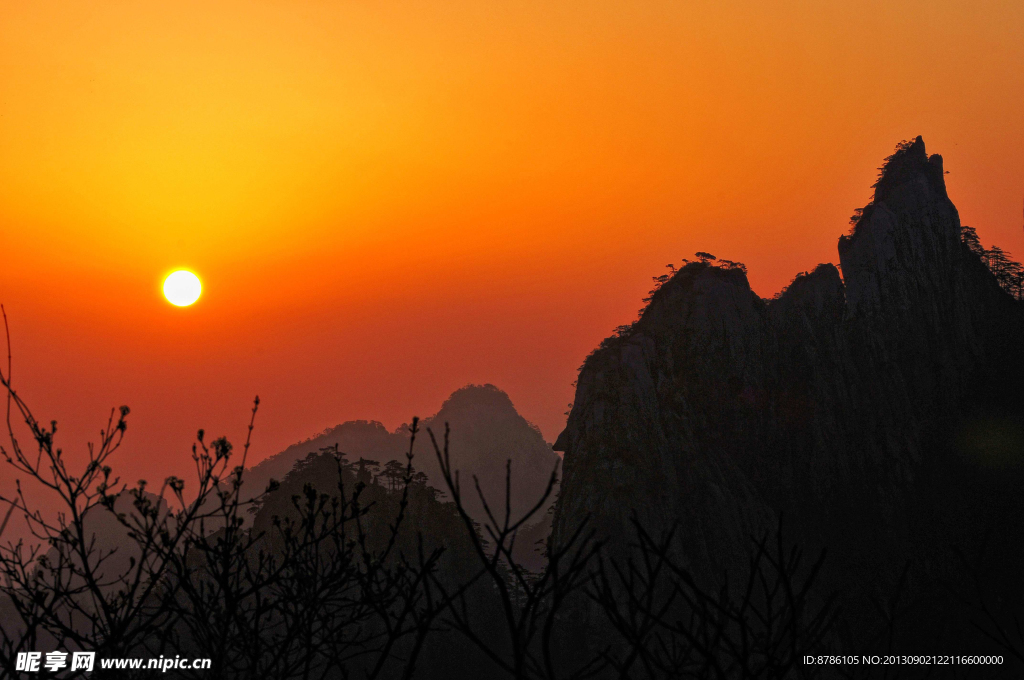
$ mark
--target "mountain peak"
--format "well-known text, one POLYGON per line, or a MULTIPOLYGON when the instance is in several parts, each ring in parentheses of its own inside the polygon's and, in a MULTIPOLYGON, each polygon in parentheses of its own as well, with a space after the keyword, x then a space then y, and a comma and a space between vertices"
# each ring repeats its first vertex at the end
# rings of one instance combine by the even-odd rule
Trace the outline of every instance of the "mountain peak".
POLYGON ((944 197, 946 194, 941 156, 936 154, 929 157, 926 152, 925 144, 922 137, 918 136, 912 141, 905 141, 900 143, 893 154, 886 158, 876 185, 873 202, 877 203, 885 202, 900 185, 914 181, 921 177, 925 178, 933 191, 944 197))
POLYGON ((944 181, 943 159, 938 153, 928 157, 923 139, 920 135, 911 141, 905 140, 896 146, 896 150, 884 160, 877 180, 873 186, 874 192, 871 201, 863 208, 857 210, 851 219, 852 228, 849 234, 841 237, 839 244, 840 254, 853 241, 857 239, 863 225, 870 221, 872 215, 880 205, 887 205, 892 210, 899 210, 901 206, 908 211, 919 211, 923 203, 950 203, 944 181))
POLYGON ((510 414, 517 414, 509 395, 493 384, 487 383, 481 385, 469 384, 458 389, 449 396, 443 403, 438 415, 446 412, 459 411, 469 408, 476 408, 483 407, 493 410, 510 414))
MULTIPOLYGON (((920 475, 927 460, 929 474, 943 474, 936 458, 961 455, 952 449, 957 429, 975 413, 1009 412, 1019 404, 1024 367, 1019 355, 1019 339, 1024 333, 1024 309, 1007 295, 963 241, 958 212, 946 193, 941 156, 927 154, 922 137, 901 143, 883 163, 872 201, 854 217, 854 228, 838 242, 842 274, 828 263, 798 278, 774 300, 764 301, 751 291, 741 268, 727 269, 703 261, 685 266, 655 292, 639 321, 601 344, 583 365, 566 427, 555 447, 566 452, 554 534, 556 542, 573 533, 584 519, 608 537, 628 535, 631 510, 656 527, 661 517, 682 520, 678 536, 692 554, 728 563, 773 516, 784 511, 812 537, 823 512, 835 513, 834 493, 857 489, 848 512, 855 513, 861 502, 888 513, 907 483, 920 475)), ((896 526, 905 519, 897 513, 884 516, 896 526)))
MULTIPOLYGON (((470 384, 456 390, 446 399, 438 412, 422 421, 422 428, 432 427, 436 435, 450 422, 451 462, 468 477, 476 476, 490 499, 500 500, 505 492, 505 461, 512 460, 513 507, 518 511, 531 506, 543 491, 553 468, 558 464, 558 457, 544 440, 541 432, 518 413, 508 395, 493 384, 470 384)), ((254 494, 265 489, 270 478, 282 480, 298 461, 323 448, 335 446, 351 460, 366 457, 382 463, 391 460, 404 462, 409 446, 408 424, 389 432, 379 421, 354 420, 332 427, 265 460, 247 472, 247 484, 254 494)), ((443 483, 430 442, 419 439, 415 462, 416 468, 427 474, 433 486, 441 488, 443 483)), ((473 494, 466 499, 470 515, 480 513, 479 502, 473 494)))

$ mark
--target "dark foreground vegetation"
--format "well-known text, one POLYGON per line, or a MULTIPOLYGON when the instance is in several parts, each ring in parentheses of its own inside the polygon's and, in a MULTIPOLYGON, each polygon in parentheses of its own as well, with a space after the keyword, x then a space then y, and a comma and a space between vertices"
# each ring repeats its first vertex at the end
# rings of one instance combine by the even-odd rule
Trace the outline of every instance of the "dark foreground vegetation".
MULTIPOLYGON (((808 554, 786 541, 781 522, 772 534, 752 537, 747 568, 712 580, 694 574, 678 548, 674 529, 654 536, 634 517, 629 554, 614 558, 585 526, 559 545, 541 545, 547 565, 537 572, 522 567, 515 542, 554 488, 555 474, 533 509, 513 518, 507 496, 495 505, 451 468, 447 433, 425 433, 447 484, 444 493, 427 485, 414 466, 415 446, 424 439, 414 419, 405 467, 349 459, 335 448, 314 452, 254 501, 240 501, 247 441, 239 459, 226 439, 207 441, 202 430, 193 449, 196 477, 188 483, 171 477, 156 491, 122 486, 110 466, 127 428, 127 408, 114 412, 83 470, 69 470, 51 428, 41 425, 4 380, 13 414, 26 422, 34 440, 25 448, 9 425, 8 466, 50 491, 52 504, 33 506, 21 490, 5 502, 31 524, 36 541, 8 541, 0 551, 2 676, 18 677, 12 663, 18 651, 95 650, 99 657, 210 657, 213 671, 170 671, 172 677, 263 678, 731 678, 916 677, 914 670, 806 665, 803 656, 844 652, 843 612, 817 582, 827 553, 808 554), (476 493, 488 520, 477 524, 464 509, 466 493, 476 493)), ((1009 664, 1022 660, 1021 628, 1006 628, 992 618, 984 600, 977 600, 974 622, 1009 664)), ((860 653, 888 653, 898 632, 901 591, 880 606, 876 639, 861 642, 860 653)), ((96 671, 93 677, 133 677, 130 671, 96 671)))

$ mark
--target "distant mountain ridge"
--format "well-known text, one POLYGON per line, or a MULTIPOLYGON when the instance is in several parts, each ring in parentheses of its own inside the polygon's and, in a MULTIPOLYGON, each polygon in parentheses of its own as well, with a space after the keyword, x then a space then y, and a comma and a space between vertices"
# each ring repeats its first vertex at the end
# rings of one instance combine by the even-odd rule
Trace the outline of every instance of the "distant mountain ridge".
MULTIPOLYGON (((426 428, 432 428, 440 444, 443 439, 445 422, 451 427, 450 455, 454 466, 459 472, 466 504, 475 518, 481 515, 482 507, 473 486, 472 477, 476 475, 492 508, 504 508, 506 460, 512 460, 512 505, 515 512, 524 512, 542 495, 552 471, 559 465, 559 457, 544 439, 539 429, 519 414, 507 394, 492 384, 468 385, 453 392, 434 415, 422 420, 414 451, 414 467, 428 476, 430 485, 443 490, 444 486, 426 428)), ((353 461, 362 457, 383 463, 390 460, 405 462, 409 444, 408 423, 390 431, 378 421, 354 420, 344 422, 263 461, 246 472, 245 483, 251 495, 261 492, 271 479, 282 480, 297 462, 312 452, 335 445, 353 461)))

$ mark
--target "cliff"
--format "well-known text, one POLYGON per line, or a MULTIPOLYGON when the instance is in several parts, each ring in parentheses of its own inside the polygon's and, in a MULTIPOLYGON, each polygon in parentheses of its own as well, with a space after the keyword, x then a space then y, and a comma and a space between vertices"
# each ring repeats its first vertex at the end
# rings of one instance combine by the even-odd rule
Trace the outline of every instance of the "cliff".
POLYGON ((841 271, 827 263, 799 276, 776 299, 764 300, 751 291, 743 267, 706 260, 685 265, 658 289, 636 323, 603 342, 581 368, 573 408, 554 449, 564 451, 563 480, 554 520, 554 541, 562 540, 586 519, 613 544, 628 542, 630 513, 652 528, 678 523, 681 551, 698 572, 715 575, 742 562, 751 536, 772 530, 783 515, 793 540, 833 551, 831 583, 869 586, 873 578, 896 574, 907 559, 935 560, 938 572, 946 568, 940 550, 966 547, 998 515, 1007 541, 1021 532, 1010 518, 1024 457, 1024 407, 1021 400, 1024 305, 1005 292, 975 251, 964 242, 959 216, 946 191, 941 156, 927 156, 922 138, 901 145, 884 165, 871 203, 856 214, 852 231, 838 240, 841 271))

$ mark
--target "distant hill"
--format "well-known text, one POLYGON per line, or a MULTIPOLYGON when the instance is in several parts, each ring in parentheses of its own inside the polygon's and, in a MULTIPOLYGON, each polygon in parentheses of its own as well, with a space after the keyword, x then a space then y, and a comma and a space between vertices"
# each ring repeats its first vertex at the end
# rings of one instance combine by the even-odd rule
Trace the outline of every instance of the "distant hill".
MULTIPOLYGON (((479 520, 483 511, 471 480, 475 474, 493 510, 504 512, 506 460, 512 460, 511 495, 513 512, 521 513, 534 504, 542 494, 552 471, 561 461, 537 428, 519 414, 507 394, 492 384, 466 386, 454 392, 434 415, 421 421, 422 431, 416 441, 414 467, 427 475, 430 485, 443 490, 444 486, 426 428, 431 427, 441 443, 446 421, 451 427, 450 453, 453 466, 460 471, 460 479, 467 508, 472 516, 479 520)), ((261 462, 246 473, 246 486, 252 496, 263 491, 271 479, 282 480, 296 464, 310 453, 335 445, 352 461, 364 458, 384 463, 391 460, 404 461, 409 445, 408 424, 391 431, 377 421, 356 420, 345 422, 307 440, 296 444, 261 462)))

